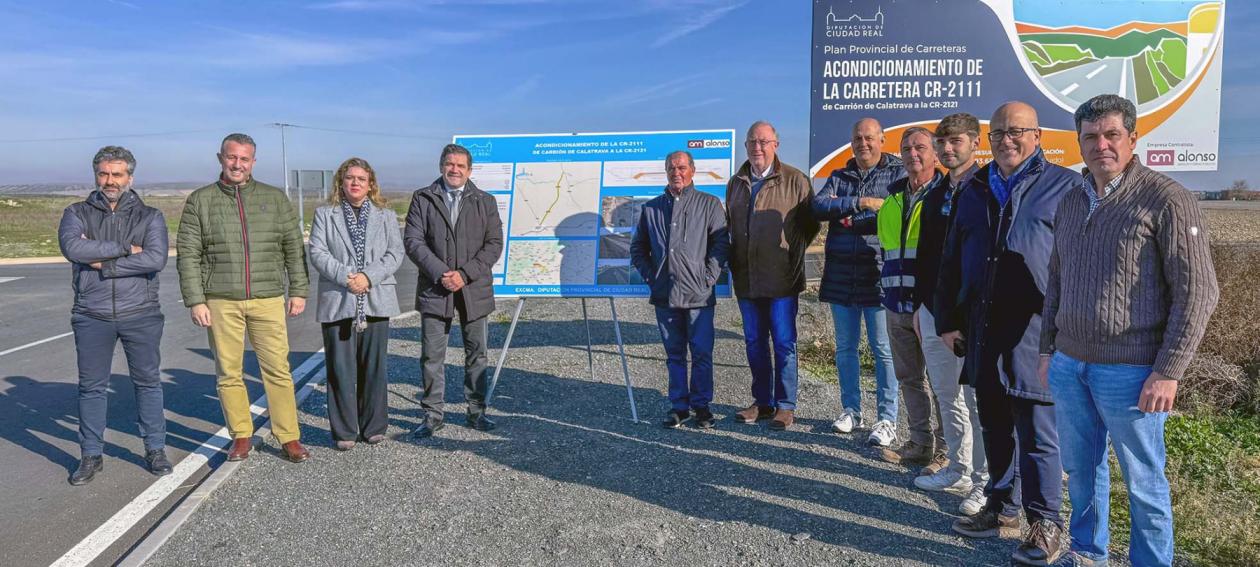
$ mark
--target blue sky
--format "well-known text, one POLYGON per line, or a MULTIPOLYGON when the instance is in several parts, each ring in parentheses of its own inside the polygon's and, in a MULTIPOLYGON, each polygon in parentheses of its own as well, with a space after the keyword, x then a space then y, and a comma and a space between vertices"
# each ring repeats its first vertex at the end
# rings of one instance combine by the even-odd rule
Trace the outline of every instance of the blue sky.
MULTIPOLYGON (((342 159, 356 154, 372 162, 386 185, 413 187, 436 177, 436 154, 452 134, 736 128, 740 133, 753 119, 771 119, 780 130, 782 158, 804 169, 807 165, 811 1, 802 0, 324 0, 272 2, 152 2, 144 0, 0 2, 0 121, 1 183, 90 182, 90 157, 101 144, 118 143, 134 150, 138 160, 137 182, 212 180, 218 169, 213 157, 222 134, 239 129, 259 141, 258 178, 280 182, 280 131, 265 124, 281 121, 319 129, 288 130, 289 168, 335 168, 342 159)), ((1260 5, 1234 0, 1228 2, 1221 129, 1222 171, 1181 176, 1195 188, 1210 188, 1243 177, 1260 188, 1260 75, 1260 59, 1247 53, 1247 38, 1260 37, 1260 5)))

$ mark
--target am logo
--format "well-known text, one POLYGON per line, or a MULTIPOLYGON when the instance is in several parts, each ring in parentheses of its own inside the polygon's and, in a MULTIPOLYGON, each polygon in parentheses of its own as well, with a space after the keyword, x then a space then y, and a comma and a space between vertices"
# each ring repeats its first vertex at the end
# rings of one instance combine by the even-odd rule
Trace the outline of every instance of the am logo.
POLYGON ((687 149, 703 149, 705 146, 705 140, 687 140, 687 149))
POLYGON ((1176 154, 1175 150, 1147 150, 1147 166, 1171 166, 1176 164, 1176 154))

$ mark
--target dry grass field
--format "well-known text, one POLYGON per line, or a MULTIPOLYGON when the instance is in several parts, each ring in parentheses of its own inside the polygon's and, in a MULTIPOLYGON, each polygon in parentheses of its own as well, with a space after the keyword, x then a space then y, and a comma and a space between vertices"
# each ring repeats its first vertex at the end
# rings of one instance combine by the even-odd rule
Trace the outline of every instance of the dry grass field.
MULTIPOLYGON (((56 196, 10 196, 0 195, 0 259, 9 258, 51 257, 61 256, 57 240, 57 229, 64 209, 68 205, 81 199, 76 197, 56 196)), ((185 197, 164 196, 143 198, 146 204, 159 208, 164 214, 170 234, 170 246, 175 247, 175 236, 185 197)), ((389 205, 404 216, 409 202, 407 195, 389 195, 389 205)), ((314 199, 307 199, 304 203, 307 232, 313 216, 314 209, 322 203, 314 199)))

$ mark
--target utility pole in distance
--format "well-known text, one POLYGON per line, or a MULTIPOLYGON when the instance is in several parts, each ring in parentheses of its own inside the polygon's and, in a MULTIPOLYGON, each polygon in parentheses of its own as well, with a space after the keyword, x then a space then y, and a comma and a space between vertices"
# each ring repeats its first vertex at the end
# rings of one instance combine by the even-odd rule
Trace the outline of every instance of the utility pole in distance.
MULTIPOLYGON (((286 123, 271 123, 280 129, 282 150, 282 163, 284 183, 285 198, 291 200, 290 191, 290 173, 287 164, 287 155, 285 131, 285 127, 293 127, 294 125, 286 123)), ((304 227, 304 208, 302 192, 299 187, 298 207, 300 227, 304 227)))

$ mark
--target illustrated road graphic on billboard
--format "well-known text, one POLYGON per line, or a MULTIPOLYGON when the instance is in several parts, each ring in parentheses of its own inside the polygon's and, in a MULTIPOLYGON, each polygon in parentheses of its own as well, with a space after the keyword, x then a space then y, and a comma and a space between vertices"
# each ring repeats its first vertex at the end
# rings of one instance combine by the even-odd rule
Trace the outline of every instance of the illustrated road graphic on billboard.
MULTIPOLYGON (((1055 27, 1021 19, 1020 2, 1015 5, 1016 27, 1024 56, 1056 98, 1068 108, 1074 108, 1093 96, 1105 93, 1118 94, 1136 102, 1142 112, 1159 105, 1172 93, 1203 60, 1212 40, 1221 5, 1218 1, 1189 5, 1183 19, 1163 22, 1130 21, 1103 29, 1081 25, 1055 27)), ((1077 17, 1089 18, 1089 11, 1081 11, 1077 17)))

